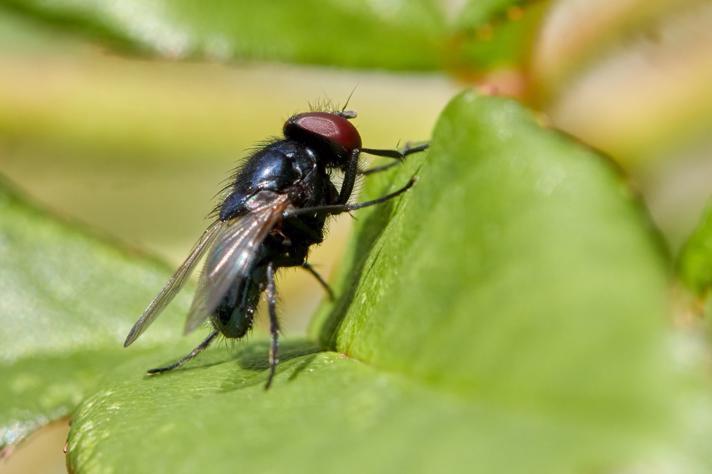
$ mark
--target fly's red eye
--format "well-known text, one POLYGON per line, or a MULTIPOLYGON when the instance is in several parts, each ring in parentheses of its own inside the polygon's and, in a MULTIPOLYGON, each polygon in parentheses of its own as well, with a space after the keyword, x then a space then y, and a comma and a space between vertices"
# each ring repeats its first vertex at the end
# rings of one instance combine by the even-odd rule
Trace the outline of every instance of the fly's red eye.
POLYGON ((290 118, 286 123, 284 127, 284 133, 286 137, 299 140, 306 139, 317 139, 320 141, 328 143, 335 152, 349 154, 353 150, 361 147, 361 137, 354 125, 350 123, 347 119, 339 115, 325 112, 309 112, 296 115, 290 118))

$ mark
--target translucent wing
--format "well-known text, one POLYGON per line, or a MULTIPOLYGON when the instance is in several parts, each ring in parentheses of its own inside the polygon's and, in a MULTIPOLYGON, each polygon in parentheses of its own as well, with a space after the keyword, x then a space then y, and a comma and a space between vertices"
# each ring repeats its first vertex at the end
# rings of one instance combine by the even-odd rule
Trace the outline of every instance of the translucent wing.
POLYGON ((282 213, 289 205, 288 196, 267 191, 263 191, 253 197, 250 206, 250 212, 231 221, 225 222, 206 259, 205 265, 200 277, 197 290, 184 328, 186 333, 195 329, 211 315, 239 276, 248 276, 259 247, 272 228, 281 218, 282 213))
POLYGON ((204 253, 219 234, 221 229, 225 224, 219 221, 212 224, 202 235, 192 249, 188 257, 173 275, 158 295, 152 301, 131 329, 124 343, 124 347, 126 347, 135 341, 153 322, 167 305, 175 296, 181 288, 204 253))

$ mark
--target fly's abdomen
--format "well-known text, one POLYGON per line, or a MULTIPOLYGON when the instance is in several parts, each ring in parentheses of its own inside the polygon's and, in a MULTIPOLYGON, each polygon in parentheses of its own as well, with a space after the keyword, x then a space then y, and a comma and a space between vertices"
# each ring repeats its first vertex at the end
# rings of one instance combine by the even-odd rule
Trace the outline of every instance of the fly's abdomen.
POLYGON ((254 314, 259 301, 260 292, 256 283, 251 278, 247 277, 238 279, 225 296, 211 317, 211 321, 215 328, 223 335, 228 338, 242 338, 252 327, 254 314))

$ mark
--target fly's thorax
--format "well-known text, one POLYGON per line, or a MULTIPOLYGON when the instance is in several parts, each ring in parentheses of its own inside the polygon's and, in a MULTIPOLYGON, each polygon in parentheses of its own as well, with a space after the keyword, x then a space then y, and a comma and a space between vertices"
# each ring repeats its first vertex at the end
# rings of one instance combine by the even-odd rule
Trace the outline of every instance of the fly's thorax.
POLYGON ((230 194, 226 197, 219 210, 220 220, 227 220, 241 215, 249 211, 248 205, 253 197, 261 191, 269 191, 286 194, 292 192, 295 187, 304 187, 303 180, 313 174, 318 167, 315 152, 305 145, 287 140, 274 142, 250 156, 236 175, 230 194))

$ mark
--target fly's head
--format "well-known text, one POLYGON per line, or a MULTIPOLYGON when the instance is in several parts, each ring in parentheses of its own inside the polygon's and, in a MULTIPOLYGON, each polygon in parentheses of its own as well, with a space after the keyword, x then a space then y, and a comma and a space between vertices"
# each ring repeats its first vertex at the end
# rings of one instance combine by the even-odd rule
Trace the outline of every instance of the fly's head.
POLYGON ((362 144, 361 138, 357 128, 348 120, 356 116, 355 112, 347 111, 343 112, 307 112, 294 115, 287 120, 284 126, 283 131, 286 138, 304 143, 314 148, 323 164, 328 167, 344 169, 353 151, 361 148, 362 144))

